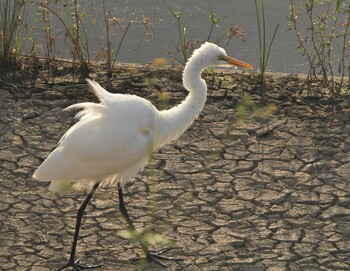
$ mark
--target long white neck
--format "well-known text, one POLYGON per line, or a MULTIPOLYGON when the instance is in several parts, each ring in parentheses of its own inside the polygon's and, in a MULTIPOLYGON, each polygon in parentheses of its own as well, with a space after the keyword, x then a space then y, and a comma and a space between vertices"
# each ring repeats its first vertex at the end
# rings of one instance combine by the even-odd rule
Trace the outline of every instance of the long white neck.
POLYGON ((204 65, 200 58, 196 57, 192 57, 186 65, 183 74, 183 82, 184 86, 189 92, 188 96, 179 105, 168 110, 160 111, 160 119, 159 136, 155 147, 158 148, 166 144, 179 137, 194 121, 198 117, 204 106, 207 95, 207 87, 205 81, 201 77, 201 73, 204 65))

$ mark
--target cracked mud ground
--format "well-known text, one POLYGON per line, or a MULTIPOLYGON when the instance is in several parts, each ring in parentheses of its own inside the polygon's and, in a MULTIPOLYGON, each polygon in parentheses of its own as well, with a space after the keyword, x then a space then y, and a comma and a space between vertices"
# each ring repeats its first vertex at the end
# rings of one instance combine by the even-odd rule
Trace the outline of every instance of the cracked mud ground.
MULTIPOLYGON (((250 75, 218 73, 214 77, 208 76, 209 90, 207 103, 203 112, 194 124, 179 140, 155 153, 150 166, 133 182, 127 185, 125 199, 130 215, 139 230, 150 228, 174 240, 175 247, 168 253, 186 259, 181 262, 168 262, 168 270, 242 270, 246 271, 311 270, 350 270, 350 129, 349 98, 334 100, 307 91, 302 80, 292 76, 268 79, 266 92, 263 96, 250 75), (276 104, 277 110, 274 116, 264 121, 256 119, 238 120, 235 108, 243 92, 247 93, 259 104, 276 104)), ((70 249, 77 210, 86 196, 82 192, 59 197, 48 192, 48 184, 37 182, 31 178, 33 172, 54 147, 61 136, 74 122, 71 113, 61 110, 72 103, 95 100, 86 84, 73 84, 71 76, 17 74, 3 75, 0 84, 0 122, 1 128, 0 155, 0 270, 52 270, 66 263, 70 249)), ((127 228, 119 213, 116 188, 99 189, 87 210, 78 244, 77 257, 85 264, 104 264, 103 270, 136 270, 141 266, 128 261, 142 253, 138 245, 118 235, 118 231, 127 228)), ((147 69, 129 71, 120 69, 122 74, 117 75, 111 90, 116 92, 133 93, 149 99, 159 107, 173 106, 187 95, 181 85, 181 71, 147 73, 147 69), (167 105, 158 98, 163 90, 170 98, 167 105)), ((146 270, 165 270, 152 264, 146 270)))

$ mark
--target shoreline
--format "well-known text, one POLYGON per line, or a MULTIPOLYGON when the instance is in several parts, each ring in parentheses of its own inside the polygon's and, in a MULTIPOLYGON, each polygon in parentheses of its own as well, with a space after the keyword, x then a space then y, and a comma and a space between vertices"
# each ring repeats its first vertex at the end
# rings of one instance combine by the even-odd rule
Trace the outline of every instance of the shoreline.
MULTIPOLYGON (((148 68, 152 70, 152 71, 156 70, 165 71, 170 69, 182 72, 184 66, 180 64, 176 65, 165 64, 145 63, 138 63, 116 62, 112 72, 116 75, 118 67, 126 70, 131 69, 141 69, 143 70, 148 68)), ((40 65, 44 66, 51 65, 55 66, 56 62, 65 64, 60 66, 66 68, 71 64, 73 68, 75 63, 77 67, 78 67, 79 63, 73 61, 75 60, 58 58, 54 60, 49 60, 49 63, 47 64, 48 59, 46 57, 34 56, 18 55, 23 59, 34 59, 39 60, 40 65)), ((277 78, 284 77, 293 76, 303 80, 307 80, 309 76, 307 73, 294 73, 276 72, 272 72, 266 71, 265 75, 274 79, 279 79, 277 78)), ((213 70, 225 73, 251 74, 256 76, 260 75, 257 70, 248 71, 235 68, 228 68, 227 69, 228 65, 218 66, 213 70)), ((91 61, 89 65, 90 65, 90 70, 98 70, 107 71, 106 63, 101 61, 91 61)), ((339 82, 342 77, 340 76, 333 76, 334 80, 339 82)), ((350 78, 344 75, 344 81, 347 81, 350 85, 350 78)), ((161 61, 167 62, 166 58, 161 58, 161 61)), ((311 80, 311 82, 319 82, 322 80, 311 80)), ((33 68, 33 65, 24 65, 27 67, 33 68)), ((76 69, 76 74, 79 75, 79 68, 76 69)), ((333 79, 330 76, 329 79, 333 79)), ((349 92, 350 95, 350 89, 349 92)))

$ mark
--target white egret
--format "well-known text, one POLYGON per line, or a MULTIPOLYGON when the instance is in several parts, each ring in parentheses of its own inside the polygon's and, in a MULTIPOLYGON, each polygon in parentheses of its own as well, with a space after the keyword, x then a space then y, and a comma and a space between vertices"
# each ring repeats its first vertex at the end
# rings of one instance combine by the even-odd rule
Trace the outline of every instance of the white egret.
MULTIPOLYGON (((195 51, 187 63, 183 73, 183 85, 190 93, 180 105, 167 110, 159 111, 146 99, 133 95, 113 94, 108 92, 97 83, 87 79, 94 92, 99 99, 100 103, 83 102, 70 106, 66 109, 82 109, 76 116, 80 120, 68 130, 60 140, 57 147, 47 158, 34 173, 33 177, 41 181, 51 181, 50 190, 56 190, 65 182, 70 181, 76 189, 90 188, 91 190, 78 212, 74 237, 70 257, 67 264, 58 270, 71 266, 76 270, 90 268, 81 265, 75 261, 75 254, 81 221, 86 207, 94 193, 99 186, 106 186, 117 185, 119 194, 119 208, 130 229, 136 230, 125 208, 123 197, 123 185, 143 170, 150 158, 151 152, 156 150, 180 136, 194 121, 198 116, 203 108, 206 100, 207 88, 205 81, 201 77, 202 70, 208 67, 226 63, 251 69, 251 65, 228 56, 223 49, 214 44, 207 42, 195 51)), ((149 251, 146 243, 138 238, 146 258, 150 262, 154 261, 163 266, 161 259, 171 259, 149 251)))

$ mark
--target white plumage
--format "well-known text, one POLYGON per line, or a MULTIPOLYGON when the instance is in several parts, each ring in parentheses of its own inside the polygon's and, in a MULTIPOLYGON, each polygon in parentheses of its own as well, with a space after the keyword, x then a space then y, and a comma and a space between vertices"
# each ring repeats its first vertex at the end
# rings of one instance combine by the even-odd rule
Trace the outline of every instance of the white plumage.
POLYGON ((70 106, 65 110, 82 109, 76 116, 80 120, 66 132, 61 139, 58 146, 47 158, 35 172, 33 177, 42 181, 51 181, 50 190, 55 190, 59 188, 61 183, 67 181, 73 182, 75 187, 79 189, 85 186, 90 186, 97 181, 101 182, 101 186, 111 185, 117 182, 123 184, 137 175, 146 165, 152 152, 180 136, 193 122, 197 118, 203 107, 206 100, 207 88, 204 80, 199 77, 204 68, 218 64, 224 61, 249 68, 249 65, 226 56, 225 50, 211 43, 206 43, 196 50, 184 69, 183 82, 186 89, 190 92, 186 99, 179 105, 168 110, 159 111, 147 100, 134 95, 113 94, 108 92, 94 81, 87 80, 95 94, 100 100, 100 104, 87 102, 70 106))
MULTIPOLYGON (((118 184, 119 208, 131 231, 137 232, 125 208, 122 189, 125 182, 135 177, 146 165, 153 151, 177 138, 190 126, 200 113, 206 101, 207 89, 205 81, 201 77, 202 69, 224 62, 249 68, 253 68, 250 65, 227 56, 225 50, 211 43, 206 43, 194 52, 186 65, 183 75, 183 85, 190 93, 181 104, 168 110, 159 111, 147 100, 134 95, 111 94, 94 81, 87 80, 101 103, 84 102, 70 106, 66 109, 80 109, 76 116, 80 120, 68 130, 60 140, 58 146, 47 158, 34 173, 34 178, 43 181, 51 181, 50 190, 59 190, 64 182, 72 182, 76 189, 91 188, 90 192, 78 211, 75 232, 70 257, 67 264, 57 270, 62 270, 68 267, 72 267, 76 270, 99 267, 95 266, 85 267, 74 260, 81 222, 86 207, 98 187, 102 186, 118 184)), ((147 243, 140 236, 138 240, 149 263, 153 261, 166 267, 160 260, 179 260, 175 258, 168 258, 149 251, 147 243)))
POLYGON ((100 85, 93 81, 87 80, 100 100, 101 104, 89 103, 80 103, 69 107, 66 109, 83 109, 76 116, 81 119, 65 133, 61 139, 58 146, 35 172, 33 177, 45 181, 51 181, 50 190, 56 190, 62 181, 73 181, 77 189, 81 188, 86 185, 101 181, 101 185, 108 185, 118 181, 122 183, 136 175, 146 165, 151 153, 158 123, 159 114, 151 103, 144 99, 133 95, 112 94, 103 89, 100 85))

